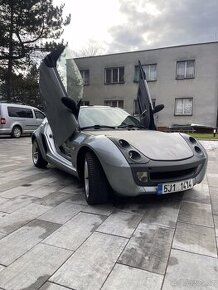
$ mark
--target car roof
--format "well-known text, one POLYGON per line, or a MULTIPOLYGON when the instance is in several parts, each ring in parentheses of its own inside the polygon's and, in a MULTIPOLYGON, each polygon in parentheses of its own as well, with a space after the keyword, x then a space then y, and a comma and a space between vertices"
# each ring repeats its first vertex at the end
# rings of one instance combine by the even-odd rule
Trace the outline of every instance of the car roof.
POLYGON ((8 106, 19 107, 30 108, 35 109, 41 111, 37 108, 32 106, 20 104, 12 103, 1 103, 0 101, 0 107, 1 105, 8 106))

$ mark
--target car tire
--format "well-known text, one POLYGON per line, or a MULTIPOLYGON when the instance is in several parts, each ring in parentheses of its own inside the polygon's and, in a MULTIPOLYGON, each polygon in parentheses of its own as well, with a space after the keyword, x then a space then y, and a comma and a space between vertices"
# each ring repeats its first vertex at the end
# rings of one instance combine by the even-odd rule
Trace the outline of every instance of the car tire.
POLYGON ((37 142, 38 141, 34 140, 32 146, 32 157, 33 163, 36 167, 40 168, 44 168, 46 167, 48 163, 47 161, 43 159, 42 155, 37 142))
POLYGON ((110 190, 110 186, 100 163, 96 156, 91 152, 87 152, 85 155, 84 164, 84 188, 85 198, 88 204, 92 205, 106 203, 108 200, 110 190))
POLYGON ((20 126, 14 126, 12 130, 11 135, 13 138, 20 138, 22 134, 22 130, 20 126))

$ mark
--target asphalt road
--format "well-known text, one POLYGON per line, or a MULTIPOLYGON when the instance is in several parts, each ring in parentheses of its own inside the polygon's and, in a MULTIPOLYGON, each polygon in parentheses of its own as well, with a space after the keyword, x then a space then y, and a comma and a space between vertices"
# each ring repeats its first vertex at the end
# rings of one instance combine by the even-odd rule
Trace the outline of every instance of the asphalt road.
POLYGON ((102 206, 88 206, 84 200, 81 185, 75 178, 52 167, 44 170, 39 170, 32 165, 31 156, 31 144, 29 136, 20 139, 0 138, 0 289, 14 290, 19 289, 61 290, 74 289, 95 290, 100 289, 104 290, 189 289, 218 289, 218 260, 217 256, 218 238, 218 142, 202 142, 209 154, 208 170, 204 181, 193 189, 184 193, 179 193, 158 197, 154 196, 123 199, 115 199, 111 202, 102 206))

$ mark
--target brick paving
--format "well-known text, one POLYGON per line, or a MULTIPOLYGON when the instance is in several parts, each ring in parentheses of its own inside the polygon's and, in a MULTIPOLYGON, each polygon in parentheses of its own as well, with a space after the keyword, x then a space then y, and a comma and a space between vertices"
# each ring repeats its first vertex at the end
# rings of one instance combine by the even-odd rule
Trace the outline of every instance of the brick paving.
POLYGON ((88 206, 84 200, 81 184, 73 177, 51 166, 47 169, 41 170, 34 167, 31 160, 31 144, 29 136, 20 139, 0 138, 0 289, 9 290, 28 290, 32 289, 49 290, 89 290, 102 290, 191 289, 218 289, 218 260, 217 256, 218 238, 218 141, 202 141, 209 155, 208 169, 204 181, 188 192, 159 197, 153 196, 134 198, 115 199, 110 203, 100 206, 88 206))

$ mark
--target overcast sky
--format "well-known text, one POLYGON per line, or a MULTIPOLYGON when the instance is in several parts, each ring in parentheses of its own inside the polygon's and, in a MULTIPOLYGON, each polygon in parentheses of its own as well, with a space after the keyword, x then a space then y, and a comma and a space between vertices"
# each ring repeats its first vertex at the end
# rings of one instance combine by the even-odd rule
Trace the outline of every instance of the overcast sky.
POLYGON ((54 4, 58 4, 65 3, 65 13, 71 13, 72 17, 71 24, 65 28, 64 37, 68 42, 71 49, 79 52, 91 43, 102 49, 102 53, 109 53, 139 50, 184 44, 188 44, 212 41, 218 41, 218 0, 119 0, 54 0, 54 4))

